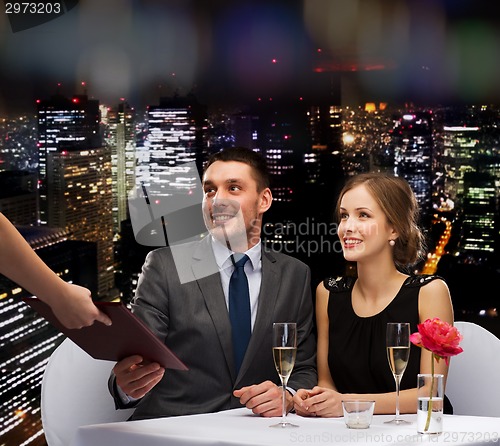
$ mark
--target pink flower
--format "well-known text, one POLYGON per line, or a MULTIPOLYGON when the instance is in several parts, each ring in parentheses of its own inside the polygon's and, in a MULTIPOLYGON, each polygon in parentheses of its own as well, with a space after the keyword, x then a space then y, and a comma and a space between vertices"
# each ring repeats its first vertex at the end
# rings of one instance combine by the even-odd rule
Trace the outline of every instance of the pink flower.
POLYGON ((432 352, 437 361, 443 357, 448 365, 449 361, 449 357, 456 355, 464 351, 459 345, 463 337, 456 328, 438 318, 428 319, 423 323, 417 325, 418 331, 410 336, 410 341, 417 346, 423 348, 432 352))

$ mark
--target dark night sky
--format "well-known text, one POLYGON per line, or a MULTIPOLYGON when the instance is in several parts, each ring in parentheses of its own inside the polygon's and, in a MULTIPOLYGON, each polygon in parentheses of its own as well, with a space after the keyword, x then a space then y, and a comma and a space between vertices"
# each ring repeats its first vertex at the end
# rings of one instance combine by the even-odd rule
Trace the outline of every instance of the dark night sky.
POLYGON ((80 0, 76 7, 57 19, 23 31, 13 32, 5 13, 0 19, 0 114, 32 107, 37 97, 45 97, 54 92, 58 82, 62 83, 61 92, 68 95, 82 92, 81 81, 86 81, 89 95, 105 103, 116 103, 122 96, 138 107, 157 102, 159 96, 172 94, 176 89, 182 94, 194 90, 202 101, 236 102, 263 95, 284 93, 304 95, 317 94, 319 83, 312 73, 314 68, 333 69, 342 80, 342 102, 347 103, 368 100, 392 100, 483 102, 498 102, 500 95, 497 80, 500 76, 500 15, 494 13, 492 1, 438 0, 255 0, 251 1, 219 0, 155 0, 145 1, 123 0, 80 0))

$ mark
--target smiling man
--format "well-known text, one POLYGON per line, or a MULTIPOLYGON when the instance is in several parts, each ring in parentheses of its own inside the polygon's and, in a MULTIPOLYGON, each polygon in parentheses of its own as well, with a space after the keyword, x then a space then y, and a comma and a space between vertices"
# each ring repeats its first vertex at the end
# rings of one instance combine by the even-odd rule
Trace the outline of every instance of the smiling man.
POLYGON ((272 201, 272 196, 266 171, 264 161, 260 156, 251 151, 236 149, 231 149, 214 156, 205 167, 203 178, 204 199, 203 204, 205 224, 214 238, 236 252, 244 252, 260 243, 260 236, 262 225, 262 216, 270 208, 272 201), (248 159, 248 163, 241 161, 231 161, 235 153, 243 155, 241 159, 248 159))
POLYGON ((148 254, 139 281, 132 307, 135 314, 146 322, 152 329, 189 367, 188 371, 166 370, 155 363, 142 362, 141 356, 131 356, 116 363, 110 381, 110 389, 119 408, 137 406, 131 419, 138 419, 212 412, 245 406, 257 414, 268 417, 281 416, 282 397, 279 378, 274 365, 272 353, 272 322, 296 322, 298 327, 297 356, 293 372, 288 382, 287 407, 292 408, 292 393, 298 388, 315 385, 317 378, 315 364, 315 337, 313 333, 313 314, 309 268, 303 263, 289 256, 264 249, 261 243, 262 218, 273 202, 265 160, 259 154, 244 148, 230 148, 213 155, 206 163, 203 174, 203 216, 209 235, 199 242, 187 243, 182 248, 182 261, 176 263, 192 271, 193 281, 181 282, 170 248, 157 249, 148 254), (248 318, 243 321, 234 315, 234 284, 232 278, 237 269, 243 271, 248 318), (218 266, 214 274, 205 274, 214 265, 218 266), (240 331, 246 340, 241 344, 240 331))

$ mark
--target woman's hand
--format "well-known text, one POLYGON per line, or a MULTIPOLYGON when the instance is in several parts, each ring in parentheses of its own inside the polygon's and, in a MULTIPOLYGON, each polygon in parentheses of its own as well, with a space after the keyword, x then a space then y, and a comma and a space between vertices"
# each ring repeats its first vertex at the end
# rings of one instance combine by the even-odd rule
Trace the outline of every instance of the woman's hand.
POLYGON ((106 325, 111 325, 111 319, 96 307, 91 298, 91 294, 88 289, 75 284, 71 284, 60 280, 59 294, 45 297, 37 296, 44 300, 50 305, 55 315, 62 324, 68 328, 72 329, 85 327, 91 325, 96 321, 101 322, 106 325))
POLYGON ((342 399, 343 395, 336 391, 318 386, 316 386, 311 390, 300 389, 294 397, 294 403, 295 411, 299 414, 305 416, 338 417, 343 416, 342 403, 342 399))
POLYGON ((310 390, 304 389, 299 389, 296 393, 293 398, 294 409, 297 414, 303 416, 315 416, 315 414, 308 412, 310 411, 305 410, 304 405, 304 404, 308 405, 305 402, 309 397, 310 390))

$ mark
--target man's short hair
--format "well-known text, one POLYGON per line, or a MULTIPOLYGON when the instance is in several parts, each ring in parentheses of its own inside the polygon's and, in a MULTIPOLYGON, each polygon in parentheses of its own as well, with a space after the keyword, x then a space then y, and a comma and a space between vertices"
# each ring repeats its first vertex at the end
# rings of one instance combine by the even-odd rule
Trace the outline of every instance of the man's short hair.
POLYGON ((230 147, 211 155, 208 159, 203 168, 203 176, 210 165, 211 165, 217 161, 227 162, 234 161, 243 163, 249 165, 251 168, 255 179, 257 183, 257 189, 259 193, 266 188, 268 188, 270 184, 270 176, 265 158, 260 154, 244 147, 230 147))

